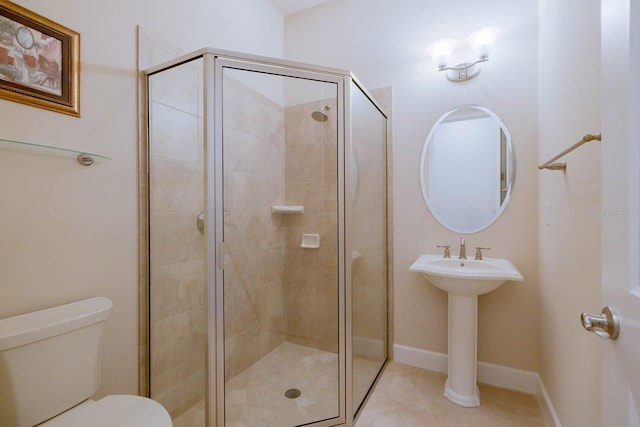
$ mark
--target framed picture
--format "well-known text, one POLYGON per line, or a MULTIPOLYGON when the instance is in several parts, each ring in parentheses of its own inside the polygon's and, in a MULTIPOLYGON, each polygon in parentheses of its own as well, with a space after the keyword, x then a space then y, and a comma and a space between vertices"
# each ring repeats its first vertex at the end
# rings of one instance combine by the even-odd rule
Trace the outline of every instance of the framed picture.
POLYGON ((7 0, 0 0, 0 98, 22 103, 74 116, 80 117, 80 34, 7 0))

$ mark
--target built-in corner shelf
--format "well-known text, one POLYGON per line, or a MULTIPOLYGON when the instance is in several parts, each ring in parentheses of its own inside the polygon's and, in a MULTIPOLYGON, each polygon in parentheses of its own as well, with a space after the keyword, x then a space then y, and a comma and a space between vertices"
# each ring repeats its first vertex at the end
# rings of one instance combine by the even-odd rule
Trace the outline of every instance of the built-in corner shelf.
POLYGON ((288 205, 273 205, 272 208, 272 213, 285 214, 303 214, 304 212, 304 206, 288 205))
POLYGON ((45 145, 0 138, 0 149, 27 152, 65 158, 75 158, 80 165, 89 166, 93 164, 95 159, 108 160, 112 160, 108 157, 93 153, 45 145))

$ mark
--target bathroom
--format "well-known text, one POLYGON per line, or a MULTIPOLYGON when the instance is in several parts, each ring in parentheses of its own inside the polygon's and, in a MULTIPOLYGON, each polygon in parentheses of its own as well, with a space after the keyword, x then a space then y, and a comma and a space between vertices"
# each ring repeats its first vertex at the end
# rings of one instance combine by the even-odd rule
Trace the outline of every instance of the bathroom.
POLYGON ((139 246, 138 213, 138 119, 137 26, 176 51, 167 53, 167 59, 206 46, 353 70, 369 89, 392 87, 393 169, 393 339, 395 360, 415 354, 447 352, 447 295, 407 269, 419 254, 436 252, 435 245, 450 244, 455 255, 460 236, 440 226, 429 213, 420 193, 418 160, 424 140, 437 118, 456 105, 483 104, 500 116, 512 134, 518 173, 509 207, 495 224, 483 231, 465 236, 469 246, 492 247, 488 256, 510 258, 526 279, 520 283, 511 283, 479 299, 478 361, 540 375, 561 424, 567 426, 599 425, 601 377, 599 371, 603 343, 583 331, 577 318, 582 311, 598 312, 602 306, 600 280, 601 169, 599 144, 588 144, 568 157, 571 172, 539 171, 536 166, 588 133, 600 132, 600 1, 500 1, 451 3, 414 1, 405 7, 354 0, 331 0, 286 17, 268 0, 181 2, 120 1, 91 4, 74 0, 42 3, 30 0, 18 4, 78 31, 82 36, 81 119, 1 100, 2 137, 101 153, 113 159, 84 169, 55 158, 3 150, 0 161, 3 202, 0 252, 2 279, 0 318, 98 295, 109 297, 115 304, 104 335, 101 394, 137 393, 139 357, 145 357, 138 341, 139 246), (430 42, 443 37, 457 38, 462 61, 465 57, 465 39, 470 32, 490 24, 502 28, 493 56, 476 79, 460 84, 450 82, 436 70, 425 49, 430 42))

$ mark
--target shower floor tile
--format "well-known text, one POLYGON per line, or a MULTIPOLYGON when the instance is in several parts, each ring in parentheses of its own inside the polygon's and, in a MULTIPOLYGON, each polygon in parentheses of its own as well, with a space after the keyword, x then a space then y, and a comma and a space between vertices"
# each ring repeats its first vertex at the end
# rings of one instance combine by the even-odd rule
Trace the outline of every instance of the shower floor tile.
POLYGON ((257 362, 227 382, 225 386, 226 396, 226 427, 255 427, 294 426, 337 416, 339 403, 338 388, 338 355, 336 354, 285 342, 257 362), (300 396, 294 399, 286 398, 285 392, 291 389, 301 390, 300 396))
MULTIPOLYGON (((337 416, 338 412, 338 354, 323 351, 287 342, 284 343, 226 383, 226 420, 225 427, 290 427, 337 416), (290 389, 298 389, 301 393, 297 399, 286 398, 285 392, 290 389)), ((204 427, 204 399, 173 420, 175 427, 204 427)), ((374 378, 380 366, 380 362, 358 358, 354 358, 355 375, 360 378, 374 378)), ((368 389, 368 380, 355 381, 356 395, 363 396, 368 389)))

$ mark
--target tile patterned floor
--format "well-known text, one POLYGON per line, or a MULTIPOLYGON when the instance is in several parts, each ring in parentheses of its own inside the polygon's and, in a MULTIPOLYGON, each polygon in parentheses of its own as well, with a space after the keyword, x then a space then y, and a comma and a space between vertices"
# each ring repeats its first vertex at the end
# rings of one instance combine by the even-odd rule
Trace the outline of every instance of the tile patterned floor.
MULTIPOLYGON (((284 344, 227 383, 227 427, 289 427, 323 416, 331 416, 337 409, 336 355, 288 343, 284 344), (283 392, 290 387, 300 388, 303 393, 298 399, 286 399, 283 392)), ((464 408, 453 404, 441 396, 446 375, 412 367, 392 361, 388 365, 354 427, 545 427, 543 416, 535 396, 483 384, 479 384, 481 404, 480 408, 464 408)), ((204 402, 201 402, 174 420, 174 427, 204 427, 204 402)))
POLYGON ((356 423, 354 427, 538 427, 545 427, 543 416, 535 396, 491 386, 479 384, 481 405, 477 408, 464 408, 451 403, 441 395, 447 375, 415 368, 395 362, 390 362, 356 423))

